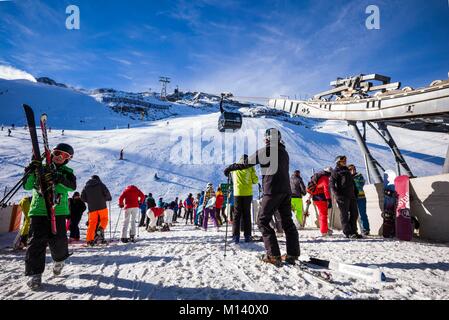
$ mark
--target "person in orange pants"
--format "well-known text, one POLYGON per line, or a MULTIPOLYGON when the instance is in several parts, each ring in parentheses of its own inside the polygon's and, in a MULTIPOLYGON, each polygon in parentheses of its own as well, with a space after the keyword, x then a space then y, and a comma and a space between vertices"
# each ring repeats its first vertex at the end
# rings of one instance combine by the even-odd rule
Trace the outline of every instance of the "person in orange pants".
POLYGON ((332 207, 332 203, 331 196, 329 189, 329 180, 331 173, 331 168, 327 168, 323 171, 319 172, 314 175, 309 183, 307 190, 313 197, 312 197, 314 204, 317 208, 319 213, 319 217, 320 231, 323 237, 326 236, 332 235, 332 231, 328 227, 328 209, 332 207))
POLYGON ((106 202, 112 200, 111 194, 106 186, 102 182, 98 176, 94 175, 86 184, 81 194, 81 200, 88 204, 89 214, 89 223, 87 233, 86 242, 88 246, 95 246, 95 236, 97 232, 99 237, 98 237, 101 242, 105 242, 104 235, 104 230, 106 230, 108 223, 108 211, 106 202), (100 225, 97 230, 98 222, 100 222, 100 225))
POLYGON ((86 241, 88 244, 92 244, 94 242, 96 233, 97 231, 97 224, 98 226, 98 230, 103 230, 103 239, 104 237, 104 229, 105 231, 108 225, 108 210, 106 207, 105 209, 89 212, 89 225, 87 230, 86 241))

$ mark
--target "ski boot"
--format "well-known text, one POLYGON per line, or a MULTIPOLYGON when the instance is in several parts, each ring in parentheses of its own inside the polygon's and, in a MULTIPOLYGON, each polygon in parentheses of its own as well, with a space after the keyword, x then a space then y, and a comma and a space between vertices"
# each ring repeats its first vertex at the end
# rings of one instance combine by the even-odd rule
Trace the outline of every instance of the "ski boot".
POLYGON ((291 265, 295 265, 297 263, 295 262, 299 260, 299 257, 297 256, 283 255, 281 258, 281 260, 287 264, 291 265))
POLYGON ((133 243, 135 243, 136 242, 135 237, 136 236, 130 236, 129 241, 133 243))
POLYGON ((240 237, 238 236, 233 236, 232 238, 232 242, 235 244, 239 244, 240 242, 240 237))
POLYGON ((121 242, 124 243, 128 243, 129 241, 129 239, 127 238, 121 238, 121 242))
POLYGON ((42 285, 42 276, 41 274, 37 274, 37 275, 30 276, 28 281, 27 284, 30 289, 34 291, 39 290, 42 285))
POLYGON ((53 268, 53 273, 55 276, 59 276, 62 272, 62 270, 65 264, 64 261, 60 261, 62 262, 55 262, 53 268))
POLYGON ((253 242, 253 240, 251 236, 245 236, 245 243, 249 243, 253 242))
POLYGON ((357 233, 356 233, 346 236, 347 238, 352 239, 363 239, 363 236, 357 233))
POLYGON ((283 264, 282 260, 280 256, 268 256, 267 254, 263 254, 260 258, 261 261, 267 263, 272 264, 277 267, 281 267, 283 264))
POLYGON ((87 247, 94 247, 96 244, 96 242, 94 241, 88 241, 82 246, 87 247))

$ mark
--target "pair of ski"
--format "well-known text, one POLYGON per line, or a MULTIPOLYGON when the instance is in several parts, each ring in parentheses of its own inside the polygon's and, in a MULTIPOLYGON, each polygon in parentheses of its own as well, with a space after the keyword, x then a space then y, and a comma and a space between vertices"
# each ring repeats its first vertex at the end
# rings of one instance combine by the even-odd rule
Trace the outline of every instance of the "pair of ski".
POLYGON ((299 261, 299 265, 297 265, 302 272, 310 275, 316 278, 321 282, 324 282, 328 284, 335 284, 332 272, 336 272, 349 277, 366 281, 370 283, 378 283, 386 281, 386 276, 378 267, 367 267, 344 263, 320 259, 311 257, 307 260, 303 260, 299 261))
MULTIPOLYGON (((56 196, 54 183, 46 181, 45 176, 48 172, 42 165, 36 168, 36 176, 39 183, 39 191, 44 199, 49 219, 51 223, 51 231, 55 236, 57 233, 55 211, 55 207, 58 203, 58 200, 56 196)), ((42 163, 43 157, 40 151, 36 127, 34 111, 30 106, 24 104, 23 106, 25 113, 32 143, 33 156, 33 160, 42 163)), ((40 123, 44 148, 44 155, 46 162, 47 170, 55 170, 51 160, 51 151, 49 147, 47 131, 47 116, 45 113, 40 116, 40 123)))

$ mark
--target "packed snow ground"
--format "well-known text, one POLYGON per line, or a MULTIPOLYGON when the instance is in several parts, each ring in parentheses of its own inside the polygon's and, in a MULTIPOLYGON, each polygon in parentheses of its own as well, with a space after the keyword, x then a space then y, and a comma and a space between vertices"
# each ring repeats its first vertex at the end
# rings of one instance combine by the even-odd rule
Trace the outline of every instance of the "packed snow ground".
MULTIPOLYGON (((320 299, 449 299, 449 246, 417 242, 403 242, 373 238, 358 240, 347 240, 339 233, 331 238, 322 239, 317 237, 320 232, 311 229, 299 231, 302 253, 303 257, 314 256, 367 266, 372 265, 380 268, 387 275, 387 281, 380 284, 372 284, 333 272, 336 285, 326 285, 319 282, 313 277, 302 273, 297 266, 285 266, 280 269, 257 261, 257 255, 264 252, 262 243, 228 245, 228 257, 224 258, 224 246, 225 230, 223 226, 218 232, 212 226, 207 233, 183 222, 174 225, 170 232, 147 233, 142 227, 137 244, 112 243, 107 247, 86 248, 77 244, 69 247, 75 253, 68 261, 61 276, 55 277, 51 271, 51 257, 47 252, 47 267, 43 276, 44 286, 41 291, 33 292, 28 289, 24 275, 24 252, 16 253, 4 248, 0 250, 0 299, 156 299, 160 300, 171 299, 320 299)), ((114 207, 112 218, 113 231, 120 211, 114 207)), ((280 238, 281 251, 285 252, 285 238, 280 238)), ((86 214, 80 224, 84 235, 86 214)), ((0 240, 4 245, 7 239, 3 236, 0 240)))

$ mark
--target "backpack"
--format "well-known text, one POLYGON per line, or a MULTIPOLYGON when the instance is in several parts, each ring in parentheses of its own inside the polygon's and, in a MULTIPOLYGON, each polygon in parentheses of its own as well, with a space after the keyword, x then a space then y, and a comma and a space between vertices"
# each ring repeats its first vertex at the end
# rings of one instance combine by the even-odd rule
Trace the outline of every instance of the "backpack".
POLYGON ((186 200, 186 205, 190 207, 191 206, 193 205, 192 200, 192 198, 188 197, 186 200))
POLYGON ((317 172, 319 173, 315 173, 311 178, 307 186, 307 192, 312 195, 316 195, 318 194, 317 187, 318 182, 320 178, 326 175, 326 173, 324 172, 317 172))

